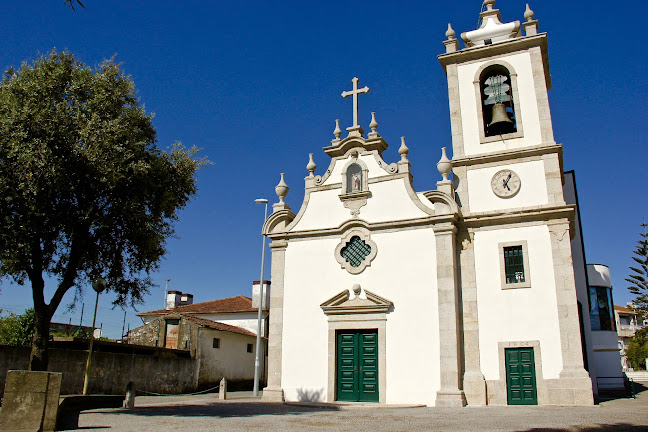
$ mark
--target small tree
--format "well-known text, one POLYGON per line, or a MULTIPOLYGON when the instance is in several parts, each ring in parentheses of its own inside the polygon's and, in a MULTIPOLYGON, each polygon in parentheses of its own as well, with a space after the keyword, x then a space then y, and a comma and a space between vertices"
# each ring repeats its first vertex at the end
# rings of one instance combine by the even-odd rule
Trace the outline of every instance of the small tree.
POLYGON ((9 278, 19 285, 30 282, 35 313, 34 333, 29 370, 46 370, 48 362, 47 349, 51 319, 67 291, 75 285, 78 291, 99 276, 107 280, 109 289, 117 294, 116 304, 137 303, 153 284, 148 274, 156 269, 165 252, 166 239, 173 233, 172 223, 177 219, 177 212, 196 194, 195 171, 204 161, 195 158, 196 149, 186 150, 177 143, 168 153, 155 146, 156 137, 151 115, 146 114, 136 95, 133 82, 111 59, 92 70, 79 62, 68 52, 58 54, 53 50, 48 56, 41 56, 32 64, 23 64, 19 70, 8 69, 0 86, 0 279, 9 278), (45 275, 56 281, 51 299, 45 299, 45 275))
POLYGON ((631 367, 635 370, 644 370, 646 367, 646 360, 648 357, 648 326, 637 331, 633 337, 630 340, 626 349, 626 356, 631 367))
POLYGON ((29 308, 22 314, 9 313, 9 316, 0 317, 0 345, 23 346, 28 346, 31 344, 34 330, 34 308, 29 308))
POLYGON ((637 245, 632 258, 638 265, 629 267, 632 272, 625 280, 631 284, 627 289, 636 296, 633 302, 634 308, 642 315, 644 319, 648 319, 648 234, 646 229, 648 226, 645 221, 640 225, 643 229, 643 233, 640 234, 641 238, 637 241, 637 245))

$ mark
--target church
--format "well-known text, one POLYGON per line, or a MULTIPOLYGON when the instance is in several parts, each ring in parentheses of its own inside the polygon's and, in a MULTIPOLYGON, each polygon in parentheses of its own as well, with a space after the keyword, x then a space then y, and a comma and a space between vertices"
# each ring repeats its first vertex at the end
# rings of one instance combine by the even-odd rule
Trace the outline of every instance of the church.
POLYGON ((272 265, 268 359, 268 383, 263 393, 264 400, 417 404, 445 407, 533 404, 546 405, 593 405, 593 383, 585 366, 573 256, 576 210, 565 198, 562 147, 554 140, 548 93, 551 86, 546 33, 538 33, 538 22, 527 5, 523 22, 502 23, 494 0, 485 0, 479 29, 461 34, 463 49, 450 24, 438 59, 447 77, 452 139, 452 158, 443 147, 437 167, 440 174, 435 190, 415 191, 412 184, 413 167, 405 139, 400 141, 398 162, 384 161, 382 154, 389 144, 380 136, 374 117, 366 134, 358 119, 358 101, 369 89, 353 77, 351 89, 341 93, 353 103, 353 122, 344 135, 338 122, 332 142, 323 149, 330 159, 323 175, 315 175, 316 165, 311 153, 302 206, 296 215, 284 201, 288 188, 282 176, 276 191, 279 198, 262 230, 271 239, 272 265))

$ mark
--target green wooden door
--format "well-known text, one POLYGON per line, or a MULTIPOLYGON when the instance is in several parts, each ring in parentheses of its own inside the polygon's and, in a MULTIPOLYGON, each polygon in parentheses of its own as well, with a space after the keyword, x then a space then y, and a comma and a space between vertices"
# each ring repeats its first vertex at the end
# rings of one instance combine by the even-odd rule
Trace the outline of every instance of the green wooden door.
POLYGON ((338 401, 379 402, 378 383, 378 353, 377 330, 371 330, 345 330, 337 332, 337 379, 336 388, 338 401))
POLYGON ((505 349, 506 372, 507 388, 508 405, 538 405, 537 394, 534 357, 533 348, 514 348, 510 349, 505 349))

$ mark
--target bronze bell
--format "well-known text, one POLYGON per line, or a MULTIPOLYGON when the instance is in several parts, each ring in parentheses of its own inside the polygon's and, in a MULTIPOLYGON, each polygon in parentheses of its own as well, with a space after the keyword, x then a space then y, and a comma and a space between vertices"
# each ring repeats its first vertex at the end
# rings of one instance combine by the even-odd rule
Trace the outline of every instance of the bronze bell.
POLYGON ((492 106, 492 120, 487 127, 491 127, 496 124, 501 123, 506 123, 513 124, 513 121, 509 117, 506 110, 506 106, 502 103, 498 103, 492 106))

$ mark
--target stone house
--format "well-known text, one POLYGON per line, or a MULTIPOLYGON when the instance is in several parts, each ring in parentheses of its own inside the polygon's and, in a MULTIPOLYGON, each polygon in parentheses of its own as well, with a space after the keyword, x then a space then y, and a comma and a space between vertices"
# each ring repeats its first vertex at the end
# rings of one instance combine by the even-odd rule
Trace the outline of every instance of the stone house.
MULTIPOLYGON (((253 382, 255 357, 258 304, 258 280, 253 285, 253 297, 239 296, 197 303, 192 302, 194 296, 177 291, 169 291, 167 298, 167 308, 137 314, 144 320, 144 325, 130 331, 128 335, 129 343, 189 351, 192 358, 196 359, 196 380, 198 389, 217 385, 223 376, 234 386, 249 386, 253 382)), ((265 300, 262 311, 262 350, 265 359, 265 347, 268 312, 265 300)), ((261 382, 265 381, 265 362, 262 363, 261 382)), ((263 281, 266 294, 270 285, 270 281, 263 281)))

